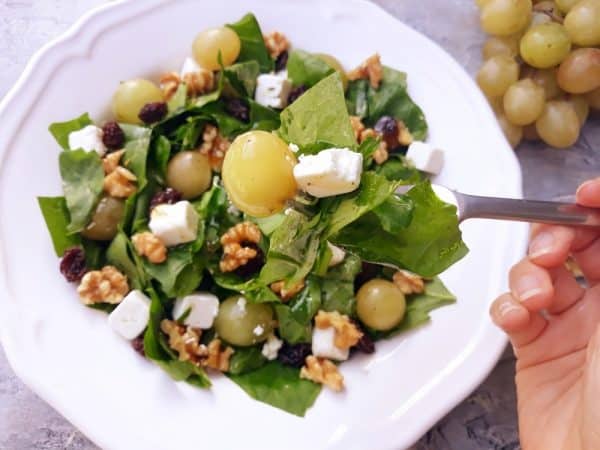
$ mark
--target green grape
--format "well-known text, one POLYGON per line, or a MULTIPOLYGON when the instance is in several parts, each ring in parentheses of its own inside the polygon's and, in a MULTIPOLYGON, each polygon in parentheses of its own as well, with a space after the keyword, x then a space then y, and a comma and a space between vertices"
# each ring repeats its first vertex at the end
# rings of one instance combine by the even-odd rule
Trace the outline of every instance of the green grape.
POLYGON ((175 155, 169 162, 167 168, 166 181, 168 186, 180 192, 184 199, 190 199, 198 196, 204 192, 210 187, 212 179, 212 173, 209 161, 207 157, 198 151, 183 151, 175 155))
POLYGON ((523 127, 510 123, 504 114, 500 113, 501 114, 497 114, 497 119, 500 126, 505 136, 512 148, 516 148, 520 142, 523 136, 523 127))
POLYGON ((530 20, 532 5, 531 0, 489 0, 481 9, 480 21, 482 29, 489 34, 500 36, 507 36, 522 31, 528 24, 530 20))
POLYGON ((340 62, 334 57, 328 54, 322 53, 318 53, 314 55, 318 57, 322 60, 339 74, 342 81, 343 87, 346 91, 348 84, 348 79, 345 70, 340 62))
POLYGON ((509 87, 503 98, 503 109, 506 117, 512 124, 521 126, 533 123, 541 114, 544 108, 545 102, 545 97, 544 90, 530 79, 526 78, 518 81, 509 87))
POLYGON ((505 55, 511 57, 515 57, 518 55, 519 37, 515 35, 502 37, 495 37, 493 36, 487 39, 482 48, 482 56, 484 60, 486 60, 494 56, 501 55, 505 55))
POLYGON ((557 81, 560 87, 567 92, 572 93, 584 93, 600 87, 600 49, 594 48, 579 48, 570 53, 561 64, 557 73, 557 81))
POLYGON ((241 48, 241 42, 239 37, 236 32, 227 27, 217 27, 208 29, 198 34, 194 40, 192 47, 193 56, 196 61, 201 67, 214 71, 220 68, 218 58, 219 52, 221 55, 221 59, 224 66, 228 66, 234 63, 238 58, 241 48))
POLYGON ((586 122, 589 112, 590 107, 587 102, 585 98, 581 95, 571 95, 567 100, 573 107, 578 117, 580 125, 581 127, 586 122))
POLYGON ((590 108, 597 110, 600 110, 600 88, 598 88, 585 94, 584 96, 590 108))
POLYGON ((504 55, 498 55, 488 59, 484 62, 477 75, 477 82, 485 95, 491 98, 501 96, 505 93, 509 86, 518 80, 519 74, 519 66, 514 59, 504 55))
POLYGON ((520 49, 521 57, 530 65, 537 68, 549 68, 557 65, 569 54, 571 47, 571 43, 568 35, 564 27, 557 23, 544 23, 530 28, 522 38, 520 44, 520 49))
POLYGON ((600 0, 581 0, 573 6, 565 18, 564 23, 565 28, 573 43, 579 46, 596 46, 600 45, 600 0))
POLYGON ((357 301, 357 314, 360 320, 367 326, 376 330, 383 331, 388 330, 398 325, 402 320, 404 316, 406 308, 406 301, 403 293, 398 286, 391 282, 383 279, 372 279, 361 286, 356 295, 357 301))
POLYGON ((143 106, 149 103, 164 101, 162 92, 159 87, 150 81, 143 79, 134 79, 120 83, 113 97, 113 111, 117 121, 135 124, 141 124, 142 122, 138 115, 143 106))
POLYGON ((580 0, 556 0, 556 3, 560 11, 564 14, 568 13, 573 6, 580 0))
POLYGON ((123 200, 108 196, 103 196, 99 202, 93 214, 90 222, 82 232, 81 235, 89 239, 105 241, 112 240, 117 233, 119 224, 123 216, 125 208, 125 203, 123 200))
POLYGON ((222 179, 228 194, 234 205, 247 214, 256 217, 265 217, 281 211, 284 207, 286 202, 294 197, 297 191, 297 187, 292 168, 296 165, 296 158, 285 142, 275 135, 265 131, 250 131, 239 136, 234 140, 225 156, 222 171, 222 179))
POLYGON ((214 324, 215 330, 220 337, 230 344, 241 346, 250 346, 265 341, 273 329, 274 323, 273 310, 271 306, 266 303, 252 303, 248 302, 240 295, 236 295, 228 298, 220 304, 219 310, 214 324))
POLYGON ((540 117, 536 122, 536 129, 541 139, 549 145, 558 148, 563 148, 571 146, 577 141, 580 130, 580 122, 574 107, 569 102, 560 100, 554 100, 546 103, 544 111, 540 117))
POLYGON ((533 81, 538 85, 544 89, 545 96, 546 100, 549 100, 555 98, 560 95, 562 91, 558 85, 556 71, 556 69, 548 69, 538 70, 534 69, 525 75, 526 78, 529 78, 533 81))

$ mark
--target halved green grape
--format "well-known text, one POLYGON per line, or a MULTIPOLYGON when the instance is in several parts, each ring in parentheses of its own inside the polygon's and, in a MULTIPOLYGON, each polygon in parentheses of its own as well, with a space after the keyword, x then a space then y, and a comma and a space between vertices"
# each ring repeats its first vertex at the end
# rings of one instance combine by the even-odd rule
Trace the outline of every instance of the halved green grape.
POLYGON ((600 49, 596 48, 579 48, 570 53, 561 64, 557 73, 557 82, 562 89, 570 93, 584 93, 600 87, 600 49))
POLYGON ((381 331, 386 331, 398 325, 402 320, 404 316, 406 308, 406 302, 405 297, 400 288, 390 281, 382 279, 372 279, 361 286, 356 295, 357 301, 357 314, 359 318, 364 324, 373 329, 381 331))
POLYGON ((546 103, 544 111, 540 117, 536 122, 536 129, 541 139, 549 145, 558 148, 563 148, 571 146, 577 141, 580 130, 580 125, 578 116, 573 105, 566 101, 560 100, 554 100, 546 103))
POLYGON ((600 88, 598 88, 585 94, 584 96, 590 108, 597 110, 600 110, 600 88))
POLYGON ((210 187, 212 178, 212 173, 209 161, 207 157, 198 151, 183 151, 175 155, 169 162, 167 168, 166 181, 168 186, 180 192, 185 200, 197 197, 204 192, 210 187))
POLYGON ((578 117, 580 125, 581 127, 586 122, 589 112, 590 107, 588 103, 585 98, 581 95, 570 95, 567 100, 573 107, 578 117))
POLYGON ((125 203, 123 200, 108 196, 103 196, 99 202, 93 214, 90 222, 82 232, 81 235, 89 239, 105 241, 112 240, 117 233, 119 224, 123 216, 125 208, 125 203))
POLYGON ((561 94, 561 90, 558 84, 557 80, 556 69, 534 69, 527 73, 525 77, 532 79, 535 83, 544 89, 545 96, 546 100, 549 100, 555 98, 561 94))
POLYGON ((536 128, 535 123, 533 123, 522 128, 522 139, 529 141, 536 141, 540 140, 539 134, 537 132, 536 128))
POLYGON ((571 43, 568 35, 564 27, 560 24, 551 22, 534 26, 527 31, 521 40, 520 45, 520 53, 522 58, 530 65, 537 68, 549 68, 558 65, 568 55, 571 48, 571 43))
POLYGON ((215 330, 219 336, 227 342, 234 345, 241 346, 250 346, 265 341, 274 328, 273 308, 266 303, 249 303, 242 295, 236 295, 228 298, 220 304, 219 311, 214 323, 215 330))
POLYGON ((339 61, 334 57, 328 54, 322 53, 318 53, 314 55, 321 59, 339 74, 343 85, 344 90, 347 90, 348 80, 345 69, 339 61))
POLYGON ((240 39, 236 32, 227 27, 218 27, 205 30, 198 34, 194 40, 192 47, 193 56, 197 63, 205 69, 213 70, 218 70, 220 67, 218 59, 219 51, 223 65, 226 66, 233 64, 239 56, 241 45, 240 39))
POLYGON ((480 21, 482 29, 489 34, 500 36, 506 36, 517 33, 525 28, 530 20, 532 5, 531 0, 489 0, 481 9, 480 21))
POLYGON ((579 46, 596 46, 600 45, 600 0, 581 0, 573 6, 565 18, 564 23, 565 28, 573 43, 579 46))
POLYGON ((518 81, 510 86, 504 95, 503 100, 503 109, 507 119, 513 124, 523 126, 534 122, 541 114, 544 108, 545 102, 545 97, 544 90, 530 79, 526 78, 518 81))
POLYGON ((520 142, 523 136, 523 128, 520 126, 512 124, 506 117, 504 114, 501 113, 496 116, 499 124, 505 136, 512 148, 516 148, 520 142))
POLYGON ((519 66, 514 59, 505 55, 498 55, 490 58, 484 62, 477 75, 477 82, 485 95, 492 98, 504 95, 509 86, 518 80, 519 74, 519 66))
POLYGON ((513 34, 512 36, 498 37, 493 36, 487 39, 482 48, 482 56, 484 60, 486 60, 494 56, 501 55, 505 55, 510 57, 514 57, 518 55, 519 47, 519 36, 513 34))
POLYGON ((297 186, 293 173, 293 168, 296 163, 296 158, 285 142, 275 135, 265 131, 250 131, 239 136, 234 140, 225 156, 222 171, 222 178, 230 199, 237 208, 254 217, 265 217, 281 211, 284 207, 286 202, 294 197, 297 191, 297 186))
POLYGON ((556 3, 561 12, 564 14, 568 13, 573 6, 580 0, 556 0, 556 3))
POLYGON ((134 79, 120 83, 113 97, 113 111, 117 121, 135 124, 141 124, 142 122, 138 116, 142 107, 148 103, 159 102, 164 101, 162 92, 158 86, 148 80, 142 79, 134 79))

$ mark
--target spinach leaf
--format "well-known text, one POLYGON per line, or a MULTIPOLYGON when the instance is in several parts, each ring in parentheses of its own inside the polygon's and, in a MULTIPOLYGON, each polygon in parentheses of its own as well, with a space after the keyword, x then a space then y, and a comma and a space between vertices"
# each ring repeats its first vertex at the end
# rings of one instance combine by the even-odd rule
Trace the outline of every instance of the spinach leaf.
POLYGON ((321 305, 321 286, 319 282, 315 277, 309 276, 306 281, 306 284, 303 290, 293 298, 289 305, 290 307, 290 312, 296 322, 303 323, 309 323, 318 311, 321 305))
MULTIPOLYGON (((223 74, 237 94, 246 97, 253 97, 257 82, 257 78, 260 73, 260 67, 256 59, 239 63, 226 67, 223 74)), ((228 86, 224 86, 224 91, 228 90, 228 86)))
POLYGON ((265 45, 262 32, 254 14, 248 13, 237 22, 232 24, 226 25, 235 31, 239 36, 241 43, 241 47, 239 56, 237 62, 252 61, 257 61, 262 72, 268 72, 272 71, 274 67, 274 63, 265 45))
POLYGON ((282 339, 290 343, 310 342, 312 337, 312 328, 311 321, 297 320, 295 316, 292 314, 291 307, 285 304, 279 303, 273 303, 279 326, 279 333, 282 339))
POLYGON ((86 226, 103 190, 104 172, 99 155, 95 152, 87 152, 82 149, 62 152, 59 156, 59 165, 66 202, 70 217, 70 222, 67 228, 69 233, 79 232, 86 226))
POLYGON ((201 257, 201 255, 195 256, 193 252, 190 243, 170 250, 166 261, 160 264, 155 264, 151 263, 146 259, 143 260, 144 267, 149 276, 153 278, 159 282, 161 289, 168 298, 179 297, 190 294, 201 283, 204 266, 204 262, 201 257))
POLYGON ((354 294, 354 280, 361 270, 362 264, 360 258, 352 254, 347 254, 344 260, 339 264, 329 269, 326 275, 322 280, 321 284, 322 294, 322 309, 326 311, 338 311, 349 316, 355 316, 356 302, 354 294))
POLYGON ((287 142, 296 144, 306 153, 328 146, 333 147, 343 147, 355 148, 356 142, 354 134, 346 108, 341 80, 338 74, 334 73, 315 85, 289 106, 283 110, 280 116, 281 120, 281 126, 278 131, 281 137, 287 142))
POLYGON ((397 233, 408 226, 411 222, 414 205, 411 199, 407 197, 401 197, 392 193, 385 201, 375 208, 373 210, 374 214, 378 217, 382 227, 384 230, 390 233, 397 233))
POLYGON ((258 369, 267 363, 267 359, 262 354, 261 347, 253 346, 251 347, 242 347, 236 348, 232 356, 230 357, 228 373, 232 375, 239 375, 258 369))
POLYGON ((97 241, 82 238, 82 244, 85 254, 86 264, 88 268, 94 270, 98 270, 102 268, 105 264, 105 259, 106 245, 97 241))
POLYGON ((211 386, 210 380, 203 369, 187 361, 181 361, 177 359, 172 359, 170 360, 155 360, 154 362, 160 367, 175 381, 184 381, 187 383, 200 388, 207 388, 211 386))
POLYGON ((143 189, 147 181, 146 172, 148 153, 150 145, 150 141, 152 130, 146 127, 124 124, 120 124, 121 127, 125 134, 126 142, 124 147, 125 151, 123 158, 123 166, 130 170, 136 175, 138 190, 143 189))
POLYGON ((68 234, 68 227, 70 220, 66 202, 64 197, 38 197, 38 203, 45 221, 52 240, 54 249, 57 256, 62 257, 65 251, 69 248, 80 245, 81 241, 79 234, 68 234))
POLYGON ((149 159, 149 163, 150 171, 153 175, 157 183, 161 184, 165 184, 168 162, 171 155, 171 143, 167 137, 160 135, 153 141, 152 150, 149 159))
POLYGON ((237 384, 249 395, 254 399, 302 417, 313 404, 320 392, 321 386, 312 382, 299 377, 299 370, 282 364, 277 361, 273 361, 256 370, 242 375, 230 375, 229 378, 237 384))
POLYGON ((380 338, 389 337, 402 332, 410 330, 430 321, 429 313, 433 310, 440 307, 454 303, 456 298, 445 286, 440 279, 436 277, 426 284, 424 293, 407 297, 407 304, 405 316, 400 324, 391 330, 384 332, 369 331, 372 336, 376 338, 380 338))
POLYGON ((65 150, 70 150, 69 146, 68 137, 71 132, 79 130, 92 123, 92 122, 87 112, 70 121, 53 123, 49 126, 49 130, 59 145, 65 150))
POLYGON ((373 137, 369 137, 363 141, 358 147, 357 152, 363 154, 363 169, 367 169, 371 166, 373 159, 373 155, 379 146, 379 140, 373 137))
POLYGON ((280 126, 280 114, 273 109, 263 106, 251 99, 248 99, 250 110, 250 122, 249 127, 253 130, 261 130, 272 131, 278 129, 280 126))
POLYGON ((368 103, 369 81, 362 79, 348 82, 348 87, 346 93, 346 102, 349 114, 360 117, 362 120, 368 116, 368 103))
POLYGON ((106 258, 108 262, 116 267, 126 275, 131 286, 135 289, 143 290, 146 283, 146 277, 143 269, 137 258, 137 254, 133 251, 131 242, 123 232, 119 232, 112 241, 106 252, 106 258))
POLYGON ((316 84, 321 80, 334 72, 334 69, 328 65, 325 61, 317 56, 302 50, 292 50, 289 54, 288 62, 286 68, 293 85, 296 86, 303 85, 307 87, 311 87, 316 84))
POLYGON ((431 184, 427 181, 417 185, 405 195, 414 204, 413 217, 409 226, 396 233, 388 233, 382 228, 378 217, 374 213, 369 213, 345 227, 330 239, 336 244, 348 249, 365 260, 405 268, 426 277, 434 277, 467 254, 468 249, 462 240, 456 213, 456 207, 440 200, 431 189, 431 184))
POLYGON ((390 181, 402 181, 402 184, 416 184, 424 179, 418 170, 408 164, 403 156, 390 158, 383 164, 376 167, 376 172, 384 176, 390 181))
POLYGON ((261 231, 264 235, 269 236, 278 228, 280 227, 285 220, 286 216, 284 213, 278 213, 270 216, 258 218, 251 217, 247 218, 257 224, 261 231))
POLYGON ((187 87, 185 83, 180 83, 175 92, 172 96, 167 103, 168 109, 168 116, 166 117, 171 117, 182 111, 186 107, 187 91, 187 87))

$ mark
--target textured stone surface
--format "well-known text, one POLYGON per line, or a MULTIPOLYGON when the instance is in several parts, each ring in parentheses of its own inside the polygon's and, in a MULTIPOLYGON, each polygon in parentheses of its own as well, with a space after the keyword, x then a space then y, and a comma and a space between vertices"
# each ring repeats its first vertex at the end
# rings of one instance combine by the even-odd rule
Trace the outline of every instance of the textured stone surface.
MULTIPOLYGON (((511 350, 507 350, 493 372, 479 388, 428 432, 415 446, 413 450, 511 450, 519 448, 517 432, 514 383, 514 361, 511 350)), ((0 0, 0 98, 18 76, 29 58, 36 49, 64 30, 85 11, 103 2, 96 0, 0 0)), ((68 449, 87 450, 97 448, 14 376, 0 349, 0 450, 51 449, 68 449)), ((472 0, 376 0, 377 3, 408 24, 432 38, 453 55, 470 74, 474 74, 480 64, 479 49, 484 38, 478 29, 477 11, 472 0)), ((580 182, 598 174, 600 166, 600 120, 596 119, 588 124, 574 151, 561 151, 547 148, 541 144, 524 144, 517 152, 524 171, 524 187, 527 196, 547 199, 569 196, 580 182)))

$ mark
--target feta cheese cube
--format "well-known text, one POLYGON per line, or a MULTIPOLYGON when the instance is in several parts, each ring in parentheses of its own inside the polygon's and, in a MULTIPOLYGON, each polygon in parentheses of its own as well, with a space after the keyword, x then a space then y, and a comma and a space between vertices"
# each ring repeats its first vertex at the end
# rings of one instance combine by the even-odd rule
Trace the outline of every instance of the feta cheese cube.
POLYGON ((196 62, 194 58, 190 57, 187 57, 184 61, 180 73, 180 77, 182 78, 188 73, 193 73, 197 72, 201 70, 201 66, 196 62))
POLYGON ((150 216, 149 229, 167 246, 173 246, 193 241, 196 239, 197 235, 199 216, 189 201, 180 201, 174 204, 160 204, 153 209, 150 216))
POLYGON ((317 357, 322 357, 340 361, 347 360, 349 356, 349 349, 341 349, 336 346, 334 342, 335 338, 335 329, 332 327, 328 327, 323 329, 315 327, 313 330, 312 339, 312 354, 317 357))
POLYGON ((218 313, 219 307, 219 299, 214 295, 208 292, 198 292, 176 299, 173 308, 172 313, 174 320, 179 320, 183 315, 187 313, 187 315, 183 321, 183 324, 196 328, 207 329, 212 328, 214 320, 218 313))
POLYGON ((359 187, 362 171, 363 155, 346 148, 332 148, 321 151, 315 155, 302 155, 293 170, 294 176, 300 188, 312 195, 319 198, 343 194, 353 191, 359 187))
POLYGON ((131 340, 139 336, 147 326, 150 318, 150 306, 151 300, 139 290, 134 290, 129 293, 113 311, 108 315, 108 321, 111 328, 117 333, 126 339, 131 340))
POLYGON ((437 176, 441 171, 444 163, 444 154, 442 150, 433 147, 429 144, 420 141, 416 141, 411 143, 407 150, 406 157, 411 160, 417 169, 437 176))
POLYGON ((327 245, 332 254, 331 258, 328 264, 328 267, 332 267, 341 263, 344 259, 346 254, 344 250, 334 245, 327 241, 327 245))
POLYGON ((273 360, 277 358, 278 352, 283 345, 283 341, 279 339, 272 333, 267 339, 262 348, 262 355, 269 360, 273 360))
POLYGON ((285 77, 279 76, 276 74, 262 74, 257 77, 257 83, 255 93, 255 98, 256 102, 264 106, 282 109, 287 105, 287 101, 291 88, 291 82, 285 77))
POLYGON ((107 149, 102 140, 103 132, 101 128, 93 125, 88 125, 79 130, 69 133, 68 138, 68 143, 71 150, 83 149, 87 152, 96 151, 101 157, 106 153, 107 149))

